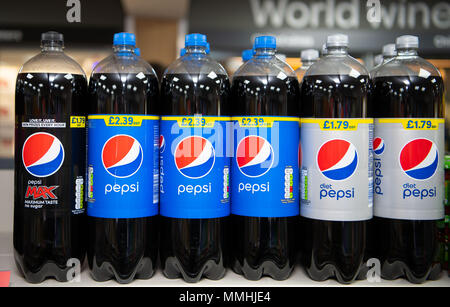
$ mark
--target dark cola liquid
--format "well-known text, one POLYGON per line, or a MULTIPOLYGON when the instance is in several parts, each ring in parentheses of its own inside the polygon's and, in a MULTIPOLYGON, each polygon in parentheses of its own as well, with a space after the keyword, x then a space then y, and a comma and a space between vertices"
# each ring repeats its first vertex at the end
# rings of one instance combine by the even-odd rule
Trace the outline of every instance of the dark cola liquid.
MULTIPOLYGON (((131 282, 134 278, 147 279, 154 274, 156 263, 158 247, 158 217, 154 216, 142 218, 100 218, 88 216, 88 230, 89 234, 88 253, 88 261, 92 276, 95 280, 102 281, 114 278, 121 283, 131 282)), ((157 109, 159 87, 157 77, 147 74, 145 78, 137 78, 135 73, 99 73, 92 76, 89 83, 89 93, 90 99, 89 114, 157 114, 157 109), (143 80, 149 80, 145 84, 143 80)))
MULTIPOLYGON (((16 126, 15 131, 15 165, 14 188, 14 254, 16 263, 28 282, 36 283, 48 278, 55 278, 60 281, 66 281, 73 276, 68 276, 68 270, 72 267, 67 264, 68 259, 77 258, 82 265, 85 255, 86 228, 85 223, 85 204, 81 197, 79 208, 75 208, 76 179, 83 179, 85 170, 85 128, 70 128, 70 116, 85 116, 86 112, 87 85, 85 77, 80 75, 45 73, 22 73, 17 76, 15 103, 16 126), (25 166, 29 161, 23 159, 24 142, 34 134, 39 132, 48 133, 59 139, 64 149, 64 158, 60 167, 55 173, 45 176, 41 173, 37 176, 30 174, 25 166), (67 124, 65 128, 39 127, 24 127, 24 123, 36 122, 38 120, 67 124)), ((29 150, 29 155, 46 145, 38 140, 35 147, 29 150)), ((33 167, 29 168, 33 173, 33 167)))
MULTIPOLYGON (((384 279, 395 279, 404 276, 412 282, 419 283, 429 279, 438 279, 441 269, 439 262, 439 240, 438 221, 428 220, 407 220, 391 219, 375 217, 371 226, 377 243, 374 247, 373 256, 380 259, 382 266, 381 274, 384 279)), ((387 118, 391 117, 410 118, 422 117, 427 118, 444 118, 443 91, 443 78, 431 76, 427 78, 412 76, 375 77, 373 93, 374 113, 374 118, 387 118)))
MULTIPOLYGON (((219 279, 224 276, 228 260, 228 217, 204 219, 195 219, 173 218, 161 216, 161 233, 160 258, 164 274, 169 278, 177 278, 181 277, 188 282, 197 282, 203 277, 211 279, 219 279)), ((191 116, 198 114, 213 116, 230 116, 229 103, 229 95, 230 87, 228 77, 224 75, 219 75, 213 79, 204 74, 189 75, 185 74, 168 74, 163 77, 161 84, 161 96, 160 115, 186 115, 191 116), (188 91, 181 90, 189 87, 188 91)))
MULTIPOLYGON (((296 224, 298 217, 253 217, 232 215, 232 230, 233 244, 232 251, 233 255, 232 266, 233 270, 249 279, 254 280, 260 279, 263 275, 267 275, 277 280, 282 280, 288 278, 296 262, 297 253, 296 224)), ((299 116, 299 99, 298 82, 296 78, 289 77, 282 80, 274 76, 238 76, 233 79, 232 90, 233 106, 233 116, 299 116)))
MULTIPOLYGON (((342 283, 348 283, 355 279, 363 266, 365 253, 367 221, 344 222, 338 221, 326 221, 300 217, 301 247, 301 259, 309 275, 315 280, 324 280, 335 277, 342 283)), ((368 95, 370 91, 370 84, 367 76, 362 76, 355 78, 345 75, 319 75, 317 76, 308 76, 303 79, 301 98, 302 102, 302 117, 327 118, 362 118, 371 117, 370 106, 368 95), (320 83, 321 88, 316 87, 320 83)))

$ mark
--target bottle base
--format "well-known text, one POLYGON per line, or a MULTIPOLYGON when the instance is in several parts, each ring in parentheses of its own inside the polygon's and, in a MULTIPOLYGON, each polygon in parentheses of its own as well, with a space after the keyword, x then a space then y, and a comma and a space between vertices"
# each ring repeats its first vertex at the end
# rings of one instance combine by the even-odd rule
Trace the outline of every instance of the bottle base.
POLYGON ((430 267, 430 269, 424 274, 418 274, 409 268, 408 265, 401 261, 396 261, 391 263, 386 261, 382 264, 381 273, 381 278, 388 280, 393 280, 403 278, 414 284, 420 284, 425 282, 428 280, 436 280, 440 277, 442 270, 441 264, 436 264, 430 267))
POLYGON ((182 265, 176 257, 169 257, 165 260, 165 264, 163 268, 163 272, 164 276, 170 279, 176 279, 181 278, 185 281, 189 283, 195 283, 199 282, 202 278, 206 278, 212 280, 218 280, 224 277, 226 272, 226 269, 223 263, 222 258, 218 263, 212 260, 206 261, 200 270, 193 272, 189 272, 182 268, 182 265))
POLYGON ((154 275, 155 271, 155 266, 150 258, 143 258, 138 264, 132 272, 121 273, 109 262, 103 262, 99 267, 97 264, 95 257, 94 257, 92 266, 90 264, 90 275, 95 281, 102 282, 114 279, 121 284, 127 284, 131 282, 136 279, 150 279, 154 275))
MULTIPOLYGON (((54 262, 52 261, 48 261, 39 268, 38 270, 34 271, 31 270, 25 266, 23 259, 15 250, 14 253, 14 257, 16 265, 18 269, 27 282, 35 284, 41 283, 47 279, 54 279, 60 282, 68 282, 74 278, 73 273, 73 266, 67 266, 63 268, 54 262)), ((84 258, 79 262, 83 263, 84 258)))
POLYGON ((340 272, 335 265, 331 264, 326 264, 321 270, 315 266, 310 267, 305 269, 308 275, 312 280, 317 281, 325 281, 331 279, 335 279, 341 284, 350 284, 357 280, 361 280, 365 279, 366 274, 360 270, 356 273, 347 275, 340 272))
POLYGON ((275 280, 280 281, 285 280, 289 278, 295 266, 288 264, 281 268, 271 261, 266 261, 264 262, 256 268, 252 268, 244 258, 243 265, 242 265, 236 260, 232 267, 233 271, 238 274, 243 275, 246 279, 254 281, 258 280, 265 276, 268 276, 275 280))

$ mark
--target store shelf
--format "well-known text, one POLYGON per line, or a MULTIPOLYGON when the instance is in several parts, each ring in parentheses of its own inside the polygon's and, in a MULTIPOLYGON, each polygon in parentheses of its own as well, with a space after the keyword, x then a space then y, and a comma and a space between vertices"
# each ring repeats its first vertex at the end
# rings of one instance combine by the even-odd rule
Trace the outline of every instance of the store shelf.
MULTIPOLYGON (((121 285, 112 280, 105 282, 96 282, 90 277, 88 268, 84 266, 81 276, 81 282, 62 283, 49 279, 40 284, 30 284, 25 281, 18 271, 14 262, 12 250, 12 234, 8 233, 0 233, 0 271, 11 271, 11 287, 42 286, 65 286, 69 287, 84 286, 106 286, 110 287, 119 286, 129 286, 140 287, 144 286, 167 287, 248 287, 286 287, 305 286, 309 287, 320 286, 346 286, 340 284, 334 280, 330 280, 323 282, 315 282, 309 279, 302 268, 297 267, 290 278, 284 281, 274 281, 273 279, 266 277, 258 281, 249 281, 229 270, 224 278, 218 281, 213 281, 205 279, 195 284, 190 284, 186 283, 180 279, 173 280, 165 278, 159 270, 152 279, 144 280, 136 280, 127 285, 121 285)), ((371 283, 367 281, 358 281, 349 286, 351 287, 370 286, 421 286, 428 287, 433 286, 450 287, 450 279, 447 275, 443 273, 438 281, 429 281, 421 285, 414 285, 402 279, 394 281, 387 281, 383 280, 378 283, 371 283)))

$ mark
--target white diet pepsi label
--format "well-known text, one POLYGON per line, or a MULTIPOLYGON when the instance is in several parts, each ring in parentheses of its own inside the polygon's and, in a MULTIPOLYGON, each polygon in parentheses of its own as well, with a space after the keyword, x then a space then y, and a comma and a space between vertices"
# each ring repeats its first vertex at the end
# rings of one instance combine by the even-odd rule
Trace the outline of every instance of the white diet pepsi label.
POLYGON ((444 119, 428 118, 381 118, 375 120, 375 137, 373 142, 374 160, 374 194, 375 200, 374 215, 379 217, 409 220, 435 220, 444 218, 444 119))
POLYGON ((300 214, 305 217, 319 220, 338 221, 359 221, 371 219, 372 215, 373 202, 372 151, 373 119, 363 118, 325 118, 321 119, 309 118, 302 118, 301 123, 301 172, 300 177, 301 207, 300 214))

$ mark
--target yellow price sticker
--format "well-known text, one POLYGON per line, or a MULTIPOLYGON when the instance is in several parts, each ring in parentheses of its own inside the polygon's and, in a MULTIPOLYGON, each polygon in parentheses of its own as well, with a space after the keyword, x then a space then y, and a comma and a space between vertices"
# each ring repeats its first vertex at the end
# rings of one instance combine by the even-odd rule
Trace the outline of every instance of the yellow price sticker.
POLYGON ((385 118, 381 119, 377 119, 379 123, 398 123, 402 124, 403 128, 406 130, 438 130, 440 124, 444 124, 445 120, 442 118, 385 118))
POLYGON ((237 121, 240 127, 255 128, 272 128, 275 122, 286 121, 288 121, 299 122, 299 118, 295 117, 267 117, 247 116, 249 117, 244 116, 242 117, 232 117, 232 121, 237 121))
POLYGON ((162 120, 173 121, 177 121, 179 127, 184 128, 213 128, 215 124, 216 121, 228 121, 232 118, 228 117, 220 117, 198 116, 186 116, 182 117, 176 116, 165 116, 160 119, 162 120))
POLYGON ((71 116, 70 119, 70 128, 85 128, 86 120, 84 116, 71 116))
POLYGON ((334 131, 353 131, 357 130, 359 124, 373 124, 373 119, 369 118, 357 119, 326 119, 306 118, 302 118, 301 121, 302 124, 318 124, 321 130, 334 131))
POLYGON ((143 120, 158 120, 159 118, 158 116, 140 115, 91 115, 87 118, 90 119, 103 119, 105 123, 106 127, 107 126, 138 127, 142 125, 143 120))

